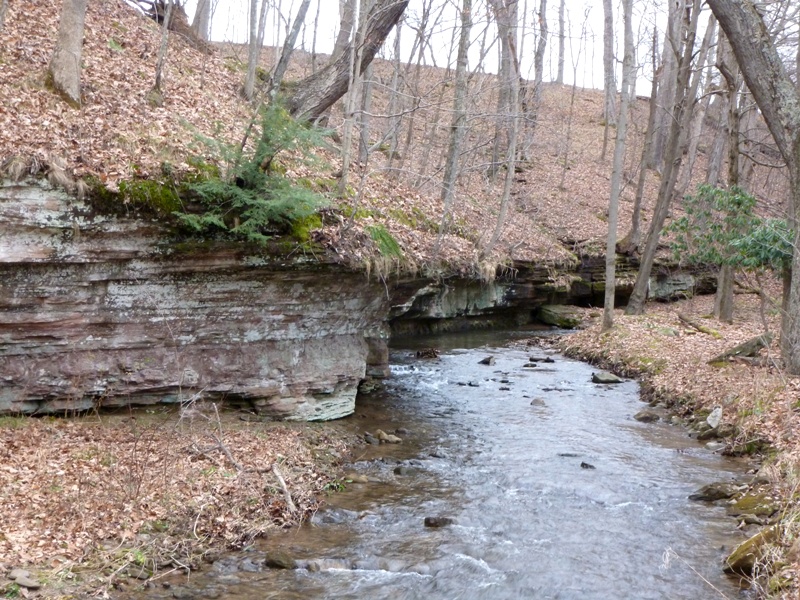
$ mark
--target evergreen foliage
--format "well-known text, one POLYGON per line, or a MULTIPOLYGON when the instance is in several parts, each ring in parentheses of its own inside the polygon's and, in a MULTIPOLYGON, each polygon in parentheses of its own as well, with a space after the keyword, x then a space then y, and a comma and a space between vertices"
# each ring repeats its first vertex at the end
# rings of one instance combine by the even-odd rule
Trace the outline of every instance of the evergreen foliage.
POLYGON ((756 199, 737 186, 727 190, 701 184, 696 195, 684 198, 685 215, 671 223, 665 231, 673 233, 675 238, 671 245, 676 258, 683 263, 696 264, 727 265, 748 270, 764 268, 781 270, 791 257, 791 248, 788 224, 781 219, 763 219, 755 215, 756 199))
POLYGON ((399 244, 383 225, 366 226, 366 230, 376 245, 381 255, 385 257, 402 257, 403 253, 399 244))
POLYGON ((182 223, 195 232, 228 235, 248 241, 263 243, 274 234, 290 229, 294 222, 306 220, 325 204, 325 198, 304 187, 296 185, 282 173, 276 159, 281 152, 300 150, 307 156, 314 147, 320 145, 327 132, 294 120, 285 109, 277 105, 272 105, 261 110, 257 139, 254 148, 242 150, 238 144, 228 144, 217 139, 198 135, 199 141, 218 156, 223 166, 219 174, 200 179, 188 185, 188 191, 203 205, 204 211, 198 214, 181 212, 177 214, 182 223))

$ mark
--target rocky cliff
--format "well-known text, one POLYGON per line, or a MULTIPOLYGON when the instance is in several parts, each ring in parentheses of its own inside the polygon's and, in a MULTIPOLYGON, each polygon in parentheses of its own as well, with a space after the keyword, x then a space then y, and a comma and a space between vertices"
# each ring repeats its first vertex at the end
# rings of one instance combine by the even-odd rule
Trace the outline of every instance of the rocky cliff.
POLYGON ((37 413, 142 403, 186 401, 196 395, 249 402, 260 411, 288 418, 314 420, 336 418, 352 413, 358 384, 365 376, 368 362, 377 374, 385 370, 388 302, 384 285, 369 282, 366 277, 334 266, 297 260, 286 265, 229 247, 165 244, 165 229, 154 222, 97 215, 90 206, 42 184, 4 184, 0 191, 0 411, 37 413))
MULTIPOLYGON (((573 263, 557 270, 544 264, 517 263, 489 283, 465 279, 431 281, 423 278, 377 282, 335 263, 296 253, 292 259, 244 249, 241 245, 179 241, 158 221, 100 214, 93 207, 39 181, 1 184, 0 199, 0 413, 44 413, 161 402, 184 402, 201 397, 242 403, 273 417, 301 420, 325 420, 352 414, 358 385, 366 377, 387 374, 389 334, 435 333, 448 330, 529 323, 541 305, 553 303, 603 304, 603 260, 576 257, 573 263)), ((661 272, 653 280, 653 290, 673 294, 699 283, 694 276, 661 272)), ((623 299, 635 275, 636 262, 620 258, 618 285, 623 299)))

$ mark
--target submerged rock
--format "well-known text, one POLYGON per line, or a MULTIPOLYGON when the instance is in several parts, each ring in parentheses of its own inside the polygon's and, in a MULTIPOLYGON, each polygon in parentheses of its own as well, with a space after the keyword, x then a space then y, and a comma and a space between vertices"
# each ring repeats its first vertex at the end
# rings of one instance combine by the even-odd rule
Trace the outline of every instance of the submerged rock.
POLYGON ((266 552, 264 562, 265 566, 270 568, 291 570, 297 568, 297 563, 295 559, 285 552, 278 550, 273 551, 266 552))
POLYGON ((484 365, 491 366, 495 365, 496 361, 495 357, 493 356, 488 356, 480 360, 478 364, 484 365))
POLYGON ((600 384, 618 384, 623 382, 624 380, 617 376, 612 373, 605 371, 599 371, 601 372, 592 373, 592 382, 600 384))
POLYGON ((650 410, 642 410, 634 415, 634 419, 641 422, 648 423, 656 422, 660 420, 660 415, 654 411, 650 410))
POLYGON ((436 528, 444 527, 455 523, 455 520, 453 518, 440 516, 428 516, 430 517, 425 517, 424 522, 425 527, 436 528))
POLYGON ((402 439, 392 434, 389 434, 378 428, 375 432, 375 437, 382 443, 393 444, 397 444, 402 443, 402 439))
POLYGON ((354 472, 349 472, 344 475, 345 481, 353 483, 369 483, 369 479, 367 475, 362 474, 354 472))
POLYGON ((580 466, 582 469, 586 469, 593 470, 597 468, 593 465, 589 463, 585 462, 581 462, 580 466))
POLYGON ((732 498, 735 495, 742 489, 741 485, 730 482, 716 482, 704 486, 688 497, 689 500, 710 502, 732 498))

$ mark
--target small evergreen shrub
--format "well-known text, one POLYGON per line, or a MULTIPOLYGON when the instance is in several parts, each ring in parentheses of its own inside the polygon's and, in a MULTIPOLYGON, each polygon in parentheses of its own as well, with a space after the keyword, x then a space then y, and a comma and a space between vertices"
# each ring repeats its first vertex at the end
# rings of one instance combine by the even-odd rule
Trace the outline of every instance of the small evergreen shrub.
POLYGON ((289 231, 296 222, 309 223, 308 219, 327 203, 323 197, 304 186, 296 185, 284 175, 285 171, 276 161, 279 154, 286 151, 301 150, 307 157, 313 148, 321 143, 327 132, 297 122, 280 106, 272 105, 261 110, 259 123, 255 127, 257 136, 252 148, 241 149, 240 144, 228 144, 217 139, 198 135, 199 141, 219 158, 223 166, 218 174, 199 179, 187 185, 187 192, 203 206, 203 212, 180 212, 176 214, 186 227, 195 233, 225 235, 251 242, 264 243, 274 234, 289 231))

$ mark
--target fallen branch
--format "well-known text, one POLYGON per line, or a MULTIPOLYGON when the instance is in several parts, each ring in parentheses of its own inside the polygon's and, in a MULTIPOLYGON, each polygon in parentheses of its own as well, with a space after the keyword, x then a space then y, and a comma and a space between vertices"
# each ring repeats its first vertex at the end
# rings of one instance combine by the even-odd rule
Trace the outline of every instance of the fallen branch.
POLYGON ((717 331, 697 321, 682 313, 677 313, 678 318, 683 324, 692 328, 700 332, 711 336, 717 339, 722 338, 722 335, 717 331))
POLYGON ((746 341, 714 357, 707 362, 711 364, 726 362, 730 359, 742 357, 755 357, 761 349, 768 347, 772 341, 773 337, 771 333, 765 332, 746 341))
POLYGON ((272 466, 272 471, 275 475, 280 485, 285 497, 287 505, 291 513, 293 514, 297 512, 297 509, 292 499, 289 491, 284 479, 277 466, 274 462, 272 466))

